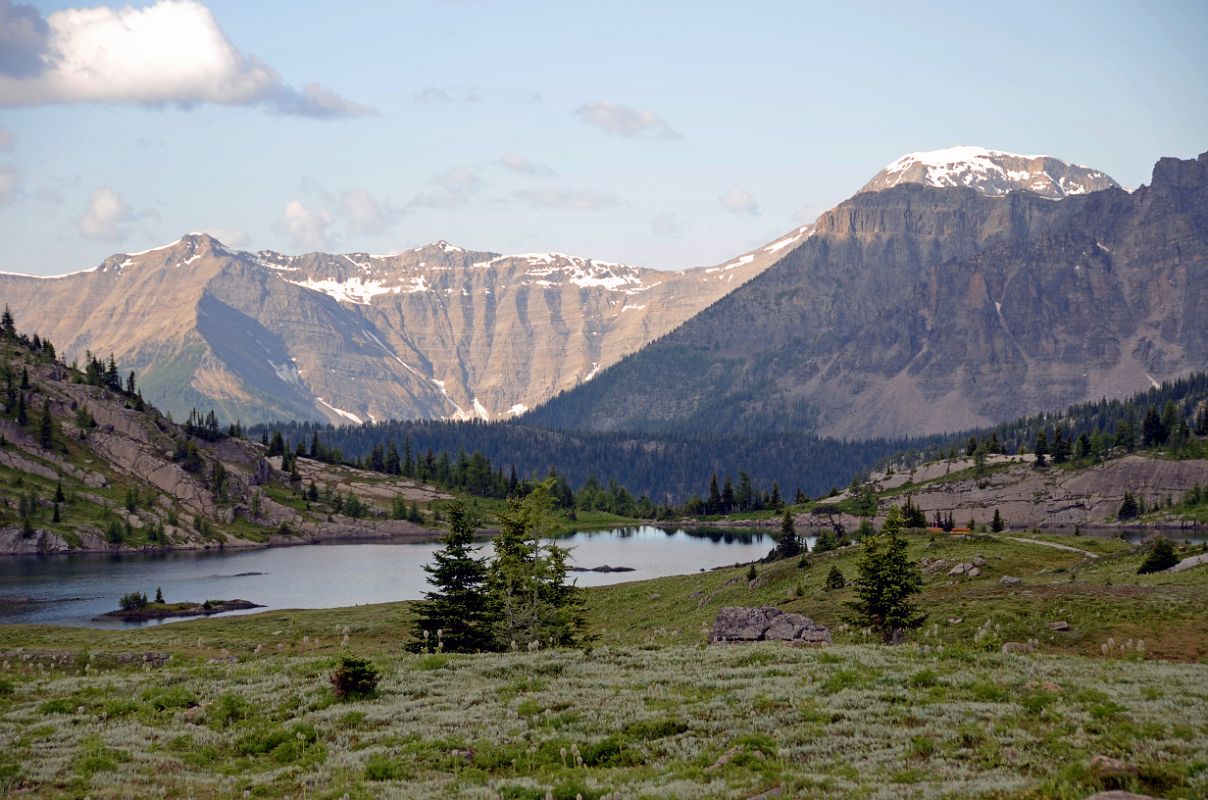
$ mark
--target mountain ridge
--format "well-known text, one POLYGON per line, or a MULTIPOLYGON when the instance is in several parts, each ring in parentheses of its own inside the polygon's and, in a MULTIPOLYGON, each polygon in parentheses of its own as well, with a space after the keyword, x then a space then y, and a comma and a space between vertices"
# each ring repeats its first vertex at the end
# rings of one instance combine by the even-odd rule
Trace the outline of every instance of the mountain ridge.
MULTIPOLYGON (((669 272, 556 253, 503 254, 468 249, 442 241, 392 254, 285 254, 264 250, 254 253, 229 248, 207 234, 194 233, 161 247, 110 256, 96 267, 59 276, 0 275, 0 291, 19 317, 63 346, 65 355, 79 359, 88 351, 113 354, 139 372, 149 399, 182 416, 192 407, 214 407, 228 420, 309 419, 350 422, 390 418, 502 419, 521 413, 560 390, 591 379, 599 370, 665 332, 772 263, 786 245, 747 254, 722 265, 669 272)), ((806 236, 807 225, 782 242, 806 236)))
POLYGON ((1208 295, 1208 158, 1207 153, 1194 160, 1162 159, 1154 167, 1152 185, 1130 192, 1114 187, 1054 201, 1026 191, 994 196, 968 188, 937 188, 911 183, 856 195, 818 218, 812 236, 771 268, 661 339, 600 375, 592 384, 556 398, 527 418, 532 424, 634 431, 812 430, 831 436, 923 435, 976 427, 1101 396, 1118 397, 1188 372, 1208 361, 1208 295))

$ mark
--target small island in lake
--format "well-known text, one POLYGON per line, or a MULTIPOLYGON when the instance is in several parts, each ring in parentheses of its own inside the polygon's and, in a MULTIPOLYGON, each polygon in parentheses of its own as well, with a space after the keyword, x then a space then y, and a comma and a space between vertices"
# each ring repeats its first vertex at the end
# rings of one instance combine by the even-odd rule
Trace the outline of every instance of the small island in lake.
POLYGON ((168 603, 163 600, 162 592, 157 591, 155 601, 149 602, 145 594, 135 592, 120 598, 120 609, 98 616, 97 620, 116 619, 127 621, 136 621, 157 620, 176 617, 207 616, 233 611, 264 607, 243 599, 221 600, 207 600, 203 602, 180 602, 168 603))

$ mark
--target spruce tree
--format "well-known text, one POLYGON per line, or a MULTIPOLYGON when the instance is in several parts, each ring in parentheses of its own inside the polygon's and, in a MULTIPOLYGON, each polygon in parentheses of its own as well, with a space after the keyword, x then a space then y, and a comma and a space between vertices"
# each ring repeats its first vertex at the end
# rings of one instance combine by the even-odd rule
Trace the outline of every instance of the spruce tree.
POLYGON ((441 538, 442 549, 434 553, 432 563, 423 566, 433 590, 425 592, 425 599, 417 604, 415 627, 417 638, 424 639, 433 647, 439 642, 448 652, 476 652, 496 649, 490 623, 485 595, 488 570, 485 560, 477 555, 479 548, 473 546, 474 524, 461 500, 452 502, 447 512, 449 529, 441 538))
POLYGON ((781 524, 780 537, 772 553, 772 559, 781 559, 795 557, 800 555, 808 549, 796 532, 793 516, 790 509, 786 508, 783 513, 781 524))
POLYGON ((1150 406, 1147 410, 1142 423, 1142 429, 1141 446, 1146 447, 1153 447, 1165 443, 1168 432, 1158 412, 1155 407, 1150 406))
POLYGON ((716 473, 713 473, 710 481, 706 510, 706 514, 713 515, 722 513, 722 502, 716 473))
POLYGON ((489 600, 495 644, 498 649, 512 649, 536 643, 540 646, 568 646, 576 644, 584 626, 582 589, 566 582, 568 551, 547 541, 552 528, 551 513, 553 508, 552 481, 548 479, 536 487, 524 500, 509 500, 508 510, 498 514, 500 533, 495 541, 495 558, 488 571, 489 600))
POLYGON ((895 505, 890 510, 881 534, 867 537, 862 544, 857 564, 858 577, 853 581, 856 600, 846 603, 853 613, 852 623, 878 631, 886 644, 899 642, 905 630, 920 626, 925 618, 910 601, 910 597, 921 590, 922 577, 917 564, 908 558, 906 541, 899 534, 901 523, 900 512, 895 505))
POLYGON ((1005 529, 1005 523, 998 509, 996 507, 991 524, 991 531, 996 533, 1001 532, 1005 529))
POLYGON ((1046 458, 1049 453, 1049 446, 1047 434, 1043 429, 1037 433, 1033 448, 1035 456, 1035 466, 1042 467, 1046 465, 1046 458))
POLYGON ((1134 495, 1127 490, 1124 494, 1121 505, 1117 513, 1118 520, 1127 520, 1134 519, 1140 514, 1140 507, 1134 495))
POLYGON ((53 446, 54 428, 54 422, 50 408, 49 399, 44 399, 42 413, 39 425, 39 444, 44 449, 49 449, 53 446))

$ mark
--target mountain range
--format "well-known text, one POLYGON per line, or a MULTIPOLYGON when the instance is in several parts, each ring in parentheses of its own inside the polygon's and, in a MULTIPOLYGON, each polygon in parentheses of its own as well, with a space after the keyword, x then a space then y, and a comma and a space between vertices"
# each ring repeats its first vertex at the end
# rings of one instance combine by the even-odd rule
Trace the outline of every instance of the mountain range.
POLYGON ((553 253, 509 255, 465 249, 442 241, 402 253, 290 254, 236 251, 201 233, 152 250, 112 256, 96 268, 55 278, 0 274, 0 294, 25 328, 52 339, 67 359, 113 354, 123 369, 134 369, 147 399, 179 416, 196 407, 248 422, 297 419, 353 423, 400 419, 512 419, 570 430, 725 433, 784 430, 857 438, 929 434, 988 424, 1089 399, 1124 396, 1205 365, 1206 159, 1159 161, 1151 185, 1129 192, 1098 170, 1053 159, 964 146, 903 156, 874 176, 859 193, 809 224, 717 266, 670 272, 553 253))
POLYGON ((1190 161, 1164 157, 1154 168, 1151 184, 1128 193, 1097 172, 1053 168, 1049 160, 982 152, 961 166, 947 156, 911 156, 894 163, 869 185, 887 188, 862 192, 819 217, 809 237, 789 248, 780 261, 673 332, 598 376, 592 383, 555 399, 528 417, 533 424, 594 430, 723 433, 802 429, 839 437, 921 435, 966 429, 1088 400, 1122 397, 1208 365, 1208 153, 1190 161), (1025 189, 1002 194, 1004 175, 1025 189), (1049 190, 1038 194, 1029 188, 1039 181, 1049 190))
POLYGON ((91 353, 114 357, 124 370, 134 370, 146 398, 180 418, 193 408, 214 409, 225 419, 251 421, 309 419, 345 423, 399 418, 502 419, 519 414, 552 396, 593 378, 599 371, 665 333, 766 268, 787 247, 809 233, 805 227, 779 241, 715 267, 670 272, 551 253, 511 255, 467 250, 443 241, 397 254, 287 254, 232 250, 205 233, 190 234, 168 245, 143 252, 114 255, 94 269, 53 278, 0 274, 0 294, 24 327, 52 340, 70 361, 91 353))

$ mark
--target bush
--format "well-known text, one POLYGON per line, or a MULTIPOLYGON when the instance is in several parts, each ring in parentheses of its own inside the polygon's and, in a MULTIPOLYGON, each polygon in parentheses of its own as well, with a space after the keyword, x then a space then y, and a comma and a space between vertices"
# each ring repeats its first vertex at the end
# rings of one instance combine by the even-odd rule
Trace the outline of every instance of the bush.
POLYGON ((846 582, 844 575, 837 566, 832 566, 827 576, 826 583, 827 589, 837 590, 845 588, 846 582))
POLYGON ((330 681, 337 696, 342 699, 356 699, 374 695, 381 675, 369 660, 354 656, 346 655, 341 657, 336 668, 330 675, 330 681))
POLYGON ((121 609, 127 611, 144 608, 149 602, 145 593, 136 592, 132 592, 125 595, 120 599, 119 604, 121 609))
POLYGON ((1163 537, 1157 537, 1150 543, 1148 554, 1138 570, 1138 574, 1145 574, 1163 571, 1179 563, 1179 559, 1175 552, 1173 544, 1167 539, 1163 537))

